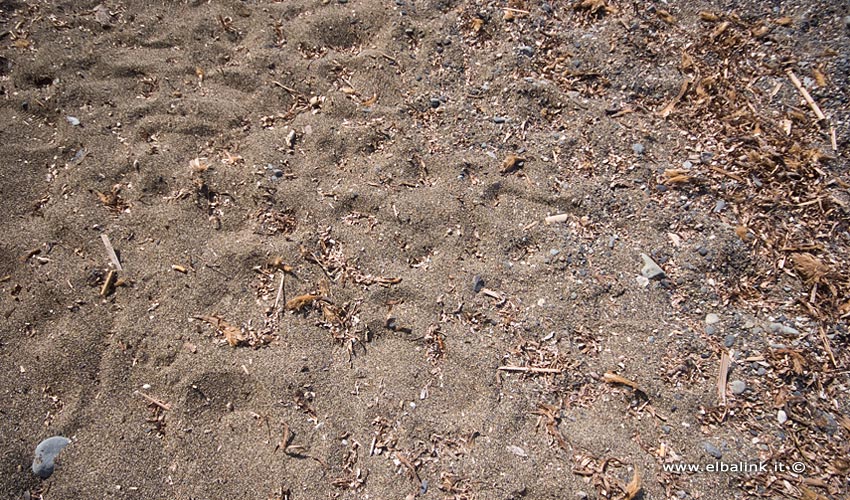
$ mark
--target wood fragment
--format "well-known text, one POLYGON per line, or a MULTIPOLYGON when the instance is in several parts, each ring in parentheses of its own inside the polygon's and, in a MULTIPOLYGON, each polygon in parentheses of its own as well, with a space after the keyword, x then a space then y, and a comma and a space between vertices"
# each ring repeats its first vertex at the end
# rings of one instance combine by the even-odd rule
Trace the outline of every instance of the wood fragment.
POLYGON ((637 383, 631 380, 616 374, 612 372, 607 372, 603 374, 603 381, 609 384, 620 384, 628 386, 637 391, 646 393, 638 385, 637 383))
POLYGON ((276 312, 280 310, 279 309, 280 302, 283 296, 284 287, 285 273, 281 274, 281 278, 278 289, 274 305, 274 309, 276 312))
POLYGON ((700 11, 699 14, 700 19, 707 22, 716 22, 720 20, 720 17, 716 14, 713 13, 709 11, 700 11))
POLYGON ((100 295, 105 297, 109 295, 114 290, 117 277, 117 270, 109 270, 107 274, 106 278, 100 291, 100 295))
POLYGON ((720 402, 720 406, 725 406, 727 402, 726 393, 726 388, 729 369, 731 365, 731 358, 727 352, 723 352, 721 356, 719 373, 718 374, 717 385, 718 397, 720 402))
POLYGON ((827 119, 826 118, 822 111, 794 73, 789 69, 786 74, 815 114, 818 120, 818 121, 827 119))
POLYGON ((518 372, 535 373, 543 373, 558 374, 563 373, 561 369, 538 367, 514 366, 501 366, 496 369, 502 371, 518 372))
POLYGON ((548 216, 543 221, 548 224, 564 222, 568 220, 569 214, 565 213, 556 215, 548 216))
POLYGON ((247 339, 241 329, 228 323, 221 318, 214 315, 210 316, 199 315, 192 318, 204 321, 214 327, 223 335, 230 346, 237 347, 247 339))
POLYGON ((184 266, 180 265, 172 264, 171 267, 172 270, 185 274, 187 274, 187 270, 184 266))
POLYGON ((170 405, 143 392, 138 390, 134 392, 140 395, 150 403, 166 411, 170 411, 172 409, 170 405))
POLYGON ((107 234, 103 233, 102 232, 101 237, 102 241, 106 249, 107 255, 117 271, 123 271, 121 264, 113 247, 107 234))

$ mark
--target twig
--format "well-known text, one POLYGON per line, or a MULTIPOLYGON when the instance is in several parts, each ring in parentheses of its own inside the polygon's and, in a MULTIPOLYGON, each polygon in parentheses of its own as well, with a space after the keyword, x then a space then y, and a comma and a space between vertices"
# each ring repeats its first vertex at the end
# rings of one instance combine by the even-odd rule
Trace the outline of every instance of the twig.
POLYGON ((166 411, 170 411, 172 409, 170 405, 148 395, 143 392, 139 391, 134 392, 138 394, 144 398, 150 403, 157 406, 166 411))
POLYGON ((558 374, 562 373, 562 369, 548 368, 536 367, 514 366, 501 366, 496 369, 502 371, 518 372, 537 373, 549 373, 558 374))
POLYGON ((273 79, 271 83, 280 87, 287 91, 291 94, 295 96, 299 95, 297 91, 291 88, 284 85, 278 81, 274 80, 273 79))
POLYGON ((831 144, 833 151, 838 151, 838 149, 836 137, 836 131, 834 126, 830 126, 830 138, 831 144))
POLYGON ((803 86, 800 81, 790 69, 785 72, 789 78, 805 100, 814 112, 818 120, 825 120, 826 118, 824 114, 808 92, 803 86))
POLYGON ((820 336, 823 343, 825 349, 829 356, 832 363, 833 367, 837 368, 838 366, 831 347, 829 338, 827 336, 823 326, 820 326, 819 329, 820 336))
POLYGON ((123 271, 123 269, 115 251, 111 243, 107 234, 103 233, 102 232, 101 237, 102 241, 106 249, 108 256, 115 267, 117 271, 123 271))
POLYGON ((276 297, 274 305, 275 314, 279 314, 279 304, 281 303, 281 299, 283 295, 284 283, 286 273, 285 272, 281 274, 281 278, 276 297))

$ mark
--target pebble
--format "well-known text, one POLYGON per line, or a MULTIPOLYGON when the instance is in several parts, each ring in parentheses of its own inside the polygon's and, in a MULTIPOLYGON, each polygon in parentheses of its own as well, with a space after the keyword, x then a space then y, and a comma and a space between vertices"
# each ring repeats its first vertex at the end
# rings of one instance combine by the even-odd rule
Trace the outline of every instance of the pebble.
POLYGON ((792 327, 787 326, 780 323, 773 322, 767 325, 769 330, 774 333, 778 333, 787 336, 796 336, 800 334, 798 330, 792 327))
POLYGON ((707 325, 704 330, 707 335, 715 335, 717 332, 717 328, 713 325, 707 325))
POLYGON ((668 425, 663 425, 660 427, 663 433, 664 432, 666 434, 670 434, 671 430, 672 432, 672 427, 668 425))
POLYGON ((702 447, 705 452, 714 458, 718 459, 722 458, 722 451, 718 448, 712 444, 708 442, 703 442, 702 447))
POLYGON ((658 184, 657 186, 656 184, 656 190, 660 192, 666 192, 668 189, 668 187, 662 184, 658 184))
POLYGON ((472 288, 474 292, 475 293, 479 293, 485 286, 485 284, 484 279, 477 275, 473 277, 472 288))
POLYGON ((777 413, 777 420, 779 424, 784 424, 788 419, 787 415, 785 411, 780 409, 777 413))
POLYGON ((69 439, 61 436, 54 436, 44 440, 38 444, 35 450, 35 457, 32 466, 32 471, 42 479, 47 479, 54 471, 54 461, 63 448, 72 442, 69 439))
POLYGON ((736 336, 732 334, 728 334, 724 339, 724 343, 725 347, 729 348, 733 346, 736 340, 736 336))
POLYGON ((815 419, 815 423, 821 431, 825 432, 830 435, 834 434, 838 429, 838 424, 835 418, 831 413, 827 412, 820 412, 819 416, 815 419))
POLYGON ((710 325, 713 324, 719 323, 721 320, 719 316, 714 313, 710 313, 706 315, 705 319, 705 323, 710 325))
POLYGON ((689 160, 685 160, 682 165, 684 169, 690 169, 693 167, 693 163, 689 160))
POLYGON ((437 108, 439 107, 441 103, 440 99, 433 97, 434 98, 430 98, 430 106, 433 108, 437 108))
POLYGON ((532 57, 535 53, 535 51, 534 47, 527 45, 522 45, 517 48, 518 52, 522 55, 524 55, 528 57, 532 57))
POLYGON ((649 284, 649 279, 643 276, 637 276, 636 279, 638 285, 644 288, 648 286, 649 284))
POLYGON ((274 178, 278 179, 282 177, 283 177, 284 173, 282 170, 278 169, 274 169, 272 173, 274 178))
POLYGON ((506 117, 498 116, 494 116, 492 119, 493 122, 497 124, 502 124, 506 122, 507 120, 507 118, 506 117))
POLYGON ((508 445, 506 448, 507 450, 516 455, 523 458, 527 458, 529 456, 528 455, 524 449, 518 446, 514 445, 508 445))
POLYGON ((646 278, 651 280, 654 279, 662 279, 666 277, 666 275, 662 269, 656 264, 654 260, 646 254, 642 253, 640 255, 643 260, 644 264, 641 270, 641 275, 646 278))
POLYGON ((555 256, 556 256, 561 252, 557 249, 550 249, 549 254, 554 257, 555 256))
POLYGON ((642 154, 645 152, 645 148, 643 144, 637 143, 636 143, 632 145, 632 149, 635 154, 642 154))
POLYGON ((697 251, 700 255, 704 257, 707 255, 708 255, 709 251, 707 248, 700 246, 697 251))
POLYGON ((746 391, 747 387, 746 382, 739 380, 733 380, 729 385, 731 390, 733 394, 737 395, 741 395, 746 391))
POLYGON ((718 200, 713 211, 715 212, 713 213, 719 213, 721 212, 725 209, 727 205, 725 201, 723 200, 718 200))
POLYGON ((766 368, 760 366, 756 372, 758 376, 764 376, 767 372, 766 368))
POLYGON ((73 126, 79 126, 81 123, 79 119, 73 116, 66 116, 66 119, 69 124, 73 126))
POLYGON ((700 153, 700 160, 703 164, 707 164, 710 162, 714 155, 713 153, 704 151, 700 153))

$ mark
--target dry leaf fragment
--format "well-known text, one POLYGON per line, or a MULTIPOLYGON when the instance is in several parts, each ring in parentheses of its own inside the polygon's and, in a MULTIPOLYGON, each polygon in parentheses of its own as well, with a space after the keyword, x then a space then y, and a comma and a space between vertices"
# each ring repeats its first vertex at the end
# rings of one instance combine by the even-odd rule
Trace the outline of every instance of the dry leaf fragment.
POLYGON ((683 51, 682 56, 680 67, 683 71, 689 69, 694 68, 695 64, 693 59, 687 52, 683 51))
POLYGON ((587 11, 594 15, 615 14, 618 10, 614 7, 610 6, 603 0, 579 0, 574 5, 574 10, 579 11, 587 11))
POLYGON ((821 260, 809 253, 794 253, 791 258, 796 270, 808 285, 814 284, 820 282, 822 278, 828 274, 830 270, 829 266, 823 263, 821 260))
POLYGON ((827 498, 812 490, 805 486, 801 485, 799 487, 802 493, 801 500, 828 500, 827 498))
POLYGON ((625 492, 626 496, 626 500, 632 500, 636 498, 642 487, 641 484, 641 477, 639 471, 635 468, 633 477, 626 487, 625 492))
POLYGON ((771 31, 771 27, 768 25, 761 25, 752 29, 752 35, 756 38, 760 38, 766 35, 771 31))
POLYGON ((225 338, 229 345, 233 347, 237 346, 247 339, 241 329, 228 323, 218 316, 213 315, 211 316, 194 316, 194 318, 202 320, 215 327, 225 338))
POLYGON ((502 165, 501 173, 506 174, 511 173, 517 170, 523 166, 526 159, 513 154, 509 154, 505 159, 502 165))
POLYGON ((680 89, 678 93, 671 102, 666 105, 663 109, 658 112, 658 115, 665 118, 671 114, 674 109, 676 105, 682 98, 686 93, 690 85, 694 81, 689 78, 684 80, 680 87, 680 89))
POLYGON ((658 9, 656 12, 657 16, 663 21, 669 24, 675 24, 676 18, 671 14, 667 11, 663 9, 658 9))
POLYGON ((304 294, 293 298, 286 302, 285 307, 286 310, 292 310, 298 312, 302 310, 306 307, 313 304, 317 300, 321 298, 321 295, 313 294, 304 294))
POLYGON ((362 102, 362 105, 369 107, 373 106, 377 101, 377 95, 376 92, 373 96, 367 99, 362 102))
POLYGON ((774 23, 781 26, 788 26, 792 24, 793 20, 790 16, 785 16, 774 20, 774 23))
POLYGON ((742 225, 738 225, 735 229, 736 234, 742 241, 746 242, 752 239, 752 234, 746 226, 742 225))
POLYGON ((478 17, 477 17, 472 20, 471 25, 472 30, 475 34, 479 34, 482 30, 485 23, 485 22, 482 18, 478 17))
POLYGON ((709 11, 700 11, 699 14, 700 19, 707 22, 716 22, 720 20, 720 17, 716 14, 713 13, 709 11))
POLYGON ((826 77, 822 71, 818 68, 813 68, 812 72, 815 80, 818 87, 825 87, 827 83, 826 77))
POLYGON ((210 167, 205 161, 205 159, 199 158, 195 158, 189 161, 189 165, 191 170, 198 173, 206 171, 210 167))

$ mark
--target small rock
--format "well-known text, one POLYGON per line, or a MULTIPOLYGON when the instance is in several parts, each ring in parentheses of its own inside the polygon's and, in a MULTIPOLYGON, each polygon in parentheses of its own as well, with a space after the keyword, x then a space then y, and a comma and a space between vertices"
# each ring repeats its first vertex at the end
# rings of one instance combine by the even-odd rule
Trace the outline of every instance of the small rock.
POLYGON ((579 500, 587 500, 589 497, 587 492, 579 490, 575 494, 576 498, 579 500))
POLYGON ((702 447, 705 452, 711 456, 717 459, 722 458, 722 451, 718 448, 712 444, 708 442, 703 442, 702 447))
POLYGON ((534 47, 526 45, 522 45, 517 48, 517 50, 520 54, 528 57, 532 57, 535 53, 535 51, 534 47))
POLYGON ((764 376, 767 372, 766 368, 760 366, 757 371, 756 374, 759 376, 764 376))
POLYGON ((747 387, 745 382, 740 380, 735 380, 730 382, 729 386, 733 394, 738 395, 742 394, 746 391, 747 387))
POLYGON ((506 117, 498 116, 494 116, 492 119, 493 122, 497 124, 502 124, 506 122, 507 120, 507 118, 506 117))
POLYGON ((727 205, 725 201, 723 200, 718 200, 713 211, 715 212, 713 213, 719 213, 721 212, 725 209, 727 205))
POLYGON ((82 123, 81 122, 77 117, 71 116, 66 116, 66 121, 72 126, 78 126, 82 123))
POLYGON ((430 106, 433 108, 437 108, 440 106, 441 102, 439 98, 433 97, 435 98, 430 98, 430 106))
POLYGON ((724 339, 724 343, 725 347, 730 348, 733 346, 736 340, 736 336, 732 334, 728 334, 724 339))
POLYGON ((280 179, 282 176, 283 178, 284 173, 282 170, 278 169, 274 169, 272 173, 273 177, 277 179, 280 179))
POLYGON ((787 326, 780 323, 773 322, 768 324, 768 328, 771 332, 776 333, 787 336, 796 336, 800 334, 798 330, 792 327, 787 326))
POLYGON ((780 409, 777 413, 777 422, 780 424, 784 424, 788 419, 787 415, 785 411, 780 409))
POLYGON ((714 154, 710 152, 708 152, 704 151, 700 153, 700 160, 703 164, 707 164, 710 163, 711 159, 713 158, 714 154))
POLYGON ((649 284, 649 279, 644 276, 637 276, 636 279, 638 285, 644 288, 648 286, 649 284))
POLYGON ((55 436, 46 439, 39 443, 35 450, 35 457, 32 466, 32 471, 42 479, 46 479, 54 472, 55 460, 64 447, 71 443, 70 439, 60 436, 55 436))
POLYGON ((561 252, 557 249, 549 249, 551 250, 549 252, 552 257, 556 256, 561 252))
POLYGON ((523 458, 527 458, 528 456, 525 450, 522 448, 518 446, 513 445, 509 445, 505 448, 516 455, 523 458))
POLYGON ((660 192, 666 192, 668 189, 667 185, 659 184, 657 185, 656 186, 656 190, 660 192))
POLYGON ((706 325, 705 329, 704 330, 706 334, 712 336, 716 334, 717 333, 717 329, 718 328, 713 325, 706 325))
POLYGON ((689 160, 685 160, 682 165, 684 169, 690 169, 693 167, 693 163, 689 160))
POLYGON ((838 429, 838 424, 835 418, 831 413, 821 411, 814 421, 814 422, 820 430, 830 435, 834 434, 838 429))
POLYGON ((484 279, 477 275, 473 278, 472 288, 474 292, 475 293, 479 293, 485 286, 485 284, 484 279))
POLYGON ((713 324, 719 323, 721 320, 719 316, 714 313, 710 313, 706 315, 705 319, 705 323, 710 325, 713 324))
POLYGON ((662 279, 666 277, 666 275, 662 269, 657 265, 653 259, 646 254, 639 254, 643 260, 644 264, 641 270, 641 275, 646 278, 651 280, 654 279, 662 279))
POLYGON ((701 246, 701 247, 698 248, 697 251, 700 255, 704 257, 707 255, 708 255, 709 251, 707 248, 701 246))
POLYGON ((632 145, 632 149, 634 153, 640 155, 644 153, 645 149, 644 145, 639 143, 636 143, 632 145))
POLYGON ((668 425, 663 425, 660 427, 663 433, 664 432, 666 434, 670 434, 671 430, 672 432, 672 427, 668 425))

